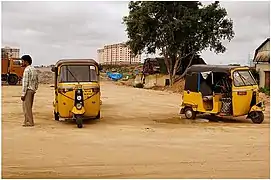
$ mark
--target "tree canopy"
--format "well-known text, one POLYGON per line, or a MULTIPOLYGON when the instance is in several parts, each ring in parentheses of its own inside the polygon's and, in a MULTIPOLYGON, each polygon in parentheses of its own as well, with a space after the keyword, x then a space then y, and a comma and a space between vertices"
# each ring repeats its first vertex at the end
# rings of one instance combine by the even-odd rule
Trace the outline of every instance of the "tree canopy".
POLYGON ((182 62, 187 61, 187 57, 191 57, 190 59, 199 54, 204 50, 209 49, 217 53, 221 53, 225 52, 226 48, 222 43, 223 40, 230 40, 234 37, 233 24, 232 20, 228 18, 226 9, 221 7, 218 1, 205 6, 204 6, 198 1, 131 1, 129 4, 129 15, 124 17, 123 19, 129 39, 127 43, 130 47, 133 54, 136 54, 144 52, 149 53, 155 53, 158 49, 165 58, 165 63, 169 73, 173 79, 182 62))

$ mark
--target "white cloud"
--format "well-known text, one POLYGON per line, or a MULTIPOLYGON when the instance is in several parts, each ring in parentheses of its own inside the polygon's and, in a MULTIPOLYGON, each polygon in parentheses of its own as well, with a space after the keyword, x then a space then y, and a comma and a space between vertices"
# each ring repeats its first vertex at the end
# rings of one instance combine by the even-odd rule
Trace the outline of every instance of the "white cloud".
MULTIPOLYGON (((128 15, 128 2, 124 1, 109 1, 105 2, 93 1, 89 2, 85 1, 77 2, 68 1, 52 2, 54 1, 42 2, 24 2, 7 1, 2 3, 2 46, 13 46, 21 48, 21 54, 27 53, 32 55, 34 60, 34 64, 51 64, 62 58, 92 58, 97 59, 97 49, 102 47, 107 44, 122 42, 128 39, 125 30, 125 26, 121 23, 123 16, 128 15)), ((229 17, 233 19, 234 23, 235 38, 229 43, 227 43, 227 49, 226 53, 217 55, 210 52, 204 52, 201 56, 209 63, 219 64, 220 62, 225 63, 237 62, 246 63, 248 59, 248 53, 252 54, 257 47, 269 36, 270 28, 270 23, 269 18, 270 14, 269 1, 261 2, 243 2, 226 1, 220 3, 227 9, 229 17)))

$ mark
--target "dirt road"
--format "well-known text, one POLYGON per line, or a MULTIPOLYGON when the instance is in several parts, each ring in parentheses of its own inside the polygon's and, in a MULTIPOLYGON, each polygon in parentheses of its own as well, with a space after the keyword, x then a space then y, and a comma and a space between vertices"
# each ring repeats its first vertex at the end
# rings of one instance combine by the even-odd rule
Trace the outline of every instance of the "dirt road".
POLYGON ((269 107, 263 124, 252 124, 250 120, 242 118, 235 120, 225 120, 221 122, 207 122, 203 120, 190 121, 178 118, 180 95, 166 92, 137 89, 129 87, 117 86, 109 82, 102 82, 102 117, 100 121, 91 121, 86 123, 83 129, 78 129, 73 122, 58 122, 53 120, 52 110, 53 89, 46 85, 42 85, 37 93, 34 105, 35 127, 22 127, 23 117, 20 96, 21 86, 2 86, 2 172, 3 178, 269 178, 270 171, 269 152, 269 107))

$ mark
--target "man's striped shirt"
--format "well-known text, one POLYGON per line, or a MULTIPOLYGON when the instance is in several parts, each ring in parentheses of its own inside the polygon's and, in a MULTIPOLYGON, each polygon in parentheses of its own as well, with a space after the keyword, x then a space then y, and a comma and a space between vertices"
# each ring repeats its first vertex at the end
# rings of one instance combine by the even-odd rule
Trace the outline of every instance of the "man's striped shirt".
POLYGON ((22 87, 22 96, 25 96, 26 95, 26 91, 29 90, 34 90, 32 91, 36 92, 38 88, 38 74, 35 68, 29 65, 29 66, 26 67, 23 74, 22 87))

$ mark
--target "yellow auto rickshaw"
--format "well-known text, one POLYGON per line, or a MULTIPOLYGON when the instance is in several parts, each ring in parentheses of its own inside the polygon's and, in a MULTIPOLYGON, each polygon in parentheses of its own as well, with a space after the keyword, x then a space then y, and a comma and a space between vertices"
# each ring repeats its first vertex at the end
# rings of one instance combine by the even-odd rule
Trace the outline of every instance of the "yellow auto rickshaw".
POLYGON ((187 71, 185 79, 185 84, 181 107, 180 114, 184 114, 187 119, 195 119, 197 114, 207 113, 209 114, 223 116, 232 116, 234 117, 247 115, 247 118, 251 119, 253 123, 261 124, 264 119, 264 104, 259 99, 259 88, 249 68, 249 67, 219 65, 192 65, 187 71))
POLYGON ((100 119, 100 95, 99 72, 101 69, 101 67, 95 60, 89 59, 65 59, 63 60, 59 60, 56 64, 52 69, 55 75, 55 96, 53 104, 54 108, 54 116, 55 120, 59 121, 59 118, 63 118, 67 119, 72 118, 76 123, 78 128, 83 128, 83 119, 89 119, 91 118, 100 119))

